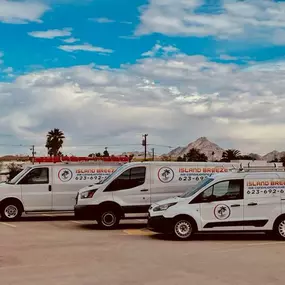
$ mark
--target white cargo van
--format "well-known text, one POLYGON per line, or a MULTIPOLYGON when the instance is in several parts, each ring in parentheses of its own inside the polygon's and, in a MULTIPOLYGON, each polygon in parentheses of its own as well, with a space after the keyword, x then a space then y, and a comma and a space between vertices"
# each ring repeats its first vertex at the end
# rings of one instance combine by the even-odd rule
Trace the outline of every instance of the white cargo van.
POLYGON ((83 188, 79 191, 75 208, 75 216, 80 219, 96 219, 101 227, 110 229, 116 227, 121 219, 126 218, 131 214, 147 214, 148 209, 152 203, 184 193, 186 189, 197 184, 208 176, 213 173, 223 173, 228 172, 231 168, 240 166, 239 164, 207 162, 135 162, 131 163, 127 163, 120 167, 101 184, 83 188))
POLYGON ((104 163, 100 164, 92 163, 56 163, 54 164, 39 164, 28 166, 9 182, 0 184, 0 212, 2 220, 14 220, 19 218, 23 212, 27 213, 32 212, 63 211, 73 211, 74 209, 76 195, 79 189, 87 185, 92 185, 103 181, 121 165, 118 163, 104 163))
POLYGON ((222 174, 215 174, 205 179, 181 196, 153 203, 149 209, 148 228, 156 232, 167 233, 173 234, 180 239, 189 239, 196 232, 229 231, 268 231, 273 232, 283 239, 285 239, 285 175, 284 168, 279 169, 265 168, 250 168, 222 174))

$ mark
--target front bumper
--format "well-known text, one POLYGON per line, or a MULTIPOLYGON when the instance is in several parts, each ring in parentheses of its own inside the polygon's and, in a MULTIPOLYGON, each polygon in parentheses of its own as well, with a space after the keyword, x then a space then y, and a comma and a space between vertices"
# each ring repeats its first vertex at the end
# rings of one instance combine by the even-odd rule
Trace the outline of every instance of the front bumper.
POLYGON ((156 216, 152 217, 148 217, 148 219, 147 228, 152 231, 160 233, 172 233, 173 229, 173 220, 162 216, 156 216))
POLYGON ((98 216, 99 211, 99 206, 97 205, 75 205, 74 210, 75 218, 78 219, 91 220, 95 220, 98 216))

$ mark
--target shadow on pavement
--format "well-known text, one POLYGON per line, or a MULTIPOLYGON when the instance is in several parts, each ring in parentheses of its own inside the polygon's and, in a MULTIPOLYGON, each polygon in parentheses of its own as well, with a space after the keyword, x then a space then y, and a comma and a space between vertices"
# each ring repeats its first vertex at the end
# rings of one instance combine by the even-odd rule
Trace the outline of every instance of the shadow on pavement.
MULTIPOLYGON (((213 233, 209 234, 204 233, 206 234, 197 234, 193 236, 192 240, 195 241, 278 241, 273 236, 262 233, 227 233, 223 234, 213 233)), ((149 237, 152 239, 158 240, 173 241, 182 241, 177 239, 172 235, 156 234, 153 235, 149 237)))
POLYGON ((18 222, 31 222, 48 221, 67 221, 76 220, 73 215, 67 216, 69 215, 63 216, 53 216, 43 215, 40 215, 36 216, 26 216, 21 218, 18 222))
POLYGON ((133 223, 129 223, 119 224, 117 228, 113 230, 105 230, 100 228, 99 225, 94 222, 93 224, 78 224, 78 228, 79 227, 86 230, 91 230, 108 231, 124 230, 131 229, 143 229, 147 226, 145 224, 133 223))

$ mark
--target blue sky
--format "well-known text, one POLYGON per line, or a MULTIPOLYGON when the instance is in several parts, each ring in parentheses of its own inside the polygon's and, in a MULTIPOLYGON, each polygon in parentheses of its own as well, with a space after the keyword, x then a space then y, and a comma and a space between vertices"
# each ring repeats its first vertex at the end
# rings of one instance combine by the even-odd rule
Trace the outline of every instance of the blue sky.
MULTIPOLYGON (((61 127, 67 135, 66 152, 88 153, 99 145, 109 145, 114 152, 140 150, 141 133, 149 132, 152 144, 172 146, 184 145, 200 136, 205 136, 225 147, 235 147, 246 153, 251 151, 263 153, 283 147, 283 138, 277 131, 283 124, 283 97, 285 41, 285 1, 191 0, 35 0, 0 0, 0 146, 0 153, 30 152, 26 148, 15 146, 35 144, 43 155, 44 134, 51 128, 61 127), (131 147, 127 144, 139 144, 131 147), (266 112, 269 118, 264 118, 266 112)), ((167 152, 168 148, 156 146, 159 153, 167 152)))

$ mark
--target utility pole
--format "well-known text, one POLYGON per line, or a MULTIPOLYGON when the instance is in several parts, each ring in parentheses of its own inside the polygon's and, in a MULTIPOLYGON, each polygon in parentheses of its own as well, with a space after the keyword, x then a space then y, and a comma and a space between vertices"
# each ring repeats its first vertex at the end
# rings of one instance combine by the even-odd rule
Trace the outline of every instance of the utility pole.
POLYGON ((155 152, 154 153, 155 149, 153 147, 152 149, 152 159, 154 162, 155 152))
POLYGON ((142 144, 144 147, 144 159, 146 162, 147 152, 147 138, 148 134, 144 134, 143 137, 142 144))
POLYGON ((35 150, 35 146, 33 144, 30 150, 32 151, 32 164, 34 164, 35 158, 35 154, 36 154, 35 150))

